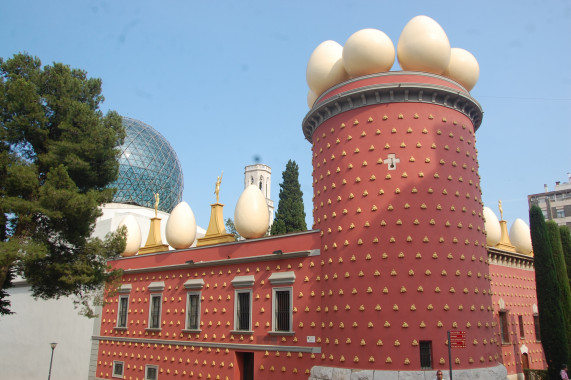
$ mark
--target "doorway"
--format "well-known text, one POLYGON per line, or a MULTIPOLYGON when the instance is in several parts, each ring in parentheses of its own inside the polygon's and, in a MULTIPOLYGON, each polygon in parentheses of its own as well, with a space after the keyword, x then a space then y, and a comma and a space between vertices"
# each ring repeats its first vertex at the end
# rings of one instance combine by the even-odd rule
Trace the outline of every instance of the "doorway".
POLYGON ((521 357, 521 362, 523 370, 524 369, 529 369, 529 360, 528 355, 527 353, 523 353, 521 357))
POLYGON ((254 352, 236 352, 236 359, 238 370, 238 380, 254 380, 254 352))

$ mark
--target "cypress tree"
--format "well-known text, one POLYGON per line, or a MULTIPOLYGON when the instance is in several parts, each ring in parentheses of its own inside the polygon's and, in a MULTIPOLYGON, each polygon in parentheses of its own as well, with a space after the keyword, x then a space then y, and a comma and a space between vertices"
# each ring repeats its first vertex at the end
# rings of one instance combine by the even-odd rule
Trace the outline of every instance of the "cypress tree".
POLYGON ((559 226, 563 255, 565 259, 566 266, 567 272, 567 277, 571 288, 571 234, 569 228, 566 226, 559 226))
POLYGON ((301 188, 299 181, 299 168, 295 161, 289 160, 282 175, 283 182, 280 184, 279 201, 278 208, 275 215, 274 222, 271 229, 271 235, 273 235, 307 230, 305 219, 305 214, 301 188))
POLYGON ((566 323, 567 340, 569 348, 569 352, 571 353, 571 340, 569 335, 571 334, 571 293, 567 273, 567 269, 563 253, 560 230, 556 222, 551 220, 546 222, 546 225, 550 240, 555 267, 558 281, 560 285, 560 299, 564 320, 566 323))
POLYGON ((564 320, 562 306, 560 300, 561 288, 557 278, 555 262, 552 252, 549 236, 543 215, 540 208, 535 205, 530 208, 530 228, 533 248, 540 328, 542 344, 548 366, 549 375, 551 379, 557 379, 562 363, 568 363, 569 351, 567 340, 566 324, 564 320))

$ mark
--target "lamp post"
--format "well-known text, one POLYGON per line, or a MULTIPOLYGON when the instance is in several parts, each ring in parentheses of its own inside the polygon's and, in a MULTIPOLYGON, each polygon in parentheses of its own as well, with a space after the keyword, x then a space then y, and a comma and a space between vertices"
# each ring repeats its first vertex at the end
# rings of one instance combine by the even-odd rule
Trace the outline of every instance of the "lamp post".
POLYGON ((51 355, 49 371, 48 380, 50 380, 51 376, 51 372, 53 359, 54 350, 57 345, 57 343, 56 342, 52 342, 51 344, 50 342, 51 350, 52 350, 51 355))

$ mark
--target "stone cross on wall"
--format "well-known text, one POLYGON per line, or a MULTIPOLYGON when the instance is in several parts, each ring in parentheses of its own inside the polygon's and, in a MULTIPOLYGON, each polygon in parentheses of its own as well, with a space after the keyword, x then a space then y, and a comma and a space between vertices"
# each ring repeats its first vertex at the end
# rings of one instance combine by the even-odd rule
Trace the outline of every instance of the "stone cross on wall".
POLYGON ((396 164, 400 162, 400 158, 396 158, 396 154, 388 154, 388 158, 383 161, 384 163, 388 165, 388 170, 396 170, 396 164))

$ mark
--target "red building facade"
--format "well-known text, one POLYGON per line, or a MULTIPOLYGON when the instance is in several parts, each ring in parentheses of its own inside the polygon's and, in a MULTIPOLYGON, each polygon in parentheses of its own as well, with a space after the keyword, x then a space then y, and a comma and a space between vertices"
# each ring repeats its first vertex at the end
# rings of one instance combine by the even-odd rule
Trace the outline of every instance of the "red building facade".
POLYGON ((501 349, 501 361, 505 365, 509 375, 514 377, 522 373, 525 368, 538 369, 547 369, 541 342, 537 304, 537 298, 533 257, 502 249, 489 247, 490 273, 492 281, 493 301, 495 311, 496 337, 495 342, 501 349))
POLYGON ((361 379, 393 379, 432 376, 437 368, 446 372, 451 364, 457 378, 506 378, 505 364, 510 374, 522 373, 522 342, 531 368, 544 368, 543 357, 532 327, 535 290, 529 256, 522 269, 503 266, 496 260, 490 269, 482 211, 475 133, 482 120, 481 107, 463 88, 449 79, 425 73, 395 72, 360 77, 335 86, 321 96, 303 122, 303 132, 312 145, 314 231, 111 260, 111 266, 125 270, 118 293, 108 295, 108 303, 103 309, 100 333, 93 339, 98 342, 96 378, 154 379, 179 378, 229 379, 277 378, 346 379, 357 370, 361 379), (448 358, 447 334, 449 330, 465 331, 466 347, 452 350, 452 364, 448 358), (508 309, 517 322, 509 324, 511 345, 503 344, 499 328, 499 315, 508 309), (523 319, 524 335, 514 333, 521 314, 523 319), (498 310, 500 296, 507 306, 498 310))
POLYGON ((320 264, 319 231, 311 231, 279 237, 273 237, 192 249, 121 258, 110 263, 115 268, 122 268, 124 272, 118 294, 108 296, 109 303, 103 308, 100 335, 93 338, 98 341, 97 378, 109 379, 116 377, 128 379, 167 378, 239 379, 255 373, 257 378, 266 378, 274 375, 285 379, 297 374, 302 378, 308 378, 312 364, 321 361, 320 345, 315 338, 320 332, 321 315, 314 305, 319 297, 315 270, 320 264))

